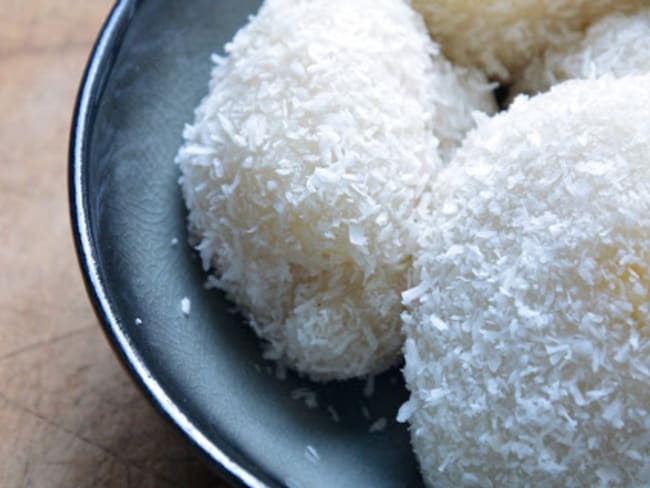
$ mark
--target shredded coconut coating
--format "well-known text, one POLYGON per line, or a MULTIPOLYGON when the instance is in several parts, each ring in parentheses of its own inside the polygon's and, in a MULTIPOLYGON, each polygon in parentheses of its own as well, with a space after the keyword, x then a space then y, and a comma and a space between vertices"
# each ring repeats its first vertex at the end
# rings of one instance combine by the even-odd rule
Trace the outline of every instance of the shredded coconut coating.
POLYGON ((464 486, 498 487, 513 486, 619 487, 650 486, 650 76, 568 81, 535 98, 519 97, 509 111, 485 120, 469 136, 453 162, 438 177, 430 220, 424 225, 408 290, 404 292, 405 376, 412 398, 400 409, 399 420, 410 420, 411 438, 427 484, 438 488, 464 486))
POLYGON ((494 109, 494 99, 483 77, 468 70, 456 70, 439 54, 437 46, 429 39, 421 17, 401 0, 267 0, 255 18, 226 46, 227 58, 217 58, 208 94, 196 111, 194 124, 184 129, 185 142, 176 159, 182 172, 181 184, 189 213, 189 225, 206 269, 216 270, 209 283, 227 292, 246 314, 254 330, 269 344, 265 354, 319 380, 342 379, 381 371, 398 361, 403 340, 400 329, 401 298, 415 240, 413 217, 416 206, 425 204, 431 179, 474 123, 471 111, 479 108, 494 109))
POLYGON ((413 6, 423 14, 433 38, 443 46, 445 54, 455 63, 482 68, 491 78, 506 82, 517 78, 523 68, 546 48, 562 46, 575 41, 580 38, 587 27, 605 15, 616 12, 629 13, 649 4, 646 0, 428 0, 412 0, 413 6))
POLYGON ((634 15, 627 15, 618 14, 607 16, 590 28, 584 37, 574 43, 549 50, 531 63, 513 89, 514 93, 524 93, 533 94, 547 90, 552 86, 568 79, 590 79, 609 74, 619 77, 630 75, 650 74, 650 7, 634 15))

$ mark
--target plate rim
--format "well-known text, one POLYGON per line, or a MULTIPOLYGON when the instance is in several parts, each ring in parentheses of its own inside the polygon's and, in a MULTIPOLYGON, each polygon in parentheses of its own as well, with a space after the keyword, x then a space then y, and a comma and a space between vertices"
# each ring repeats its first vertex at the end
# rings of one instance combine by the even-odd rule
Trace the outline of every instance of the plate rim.
POLYGON ((227 440, 217 437, 218 443, 213 442, 190 420, 177 403, 171 399, 137 352, 117 317, 108 296, 104 278, 98 264, 96 241, 92 235, 86 175, 89 164, 89 145, 100 98, 107 81, 107 75, 113 67, 126 32, 135 13, 142 0, 117 0, 102 27, 90 55, 80 82, 71 123, 68 154, 68 197, 70 220, 77 258, 87 293, 105 336, 122 364, 136 384, 159 413, 174 425, 192 445, 210 460, 227 482, 250 488, 264 488, 278 485, 269 474, 259 473, 260 469, 250 460, 248 466, 228 455, 218 444, 228 444, 227 440))

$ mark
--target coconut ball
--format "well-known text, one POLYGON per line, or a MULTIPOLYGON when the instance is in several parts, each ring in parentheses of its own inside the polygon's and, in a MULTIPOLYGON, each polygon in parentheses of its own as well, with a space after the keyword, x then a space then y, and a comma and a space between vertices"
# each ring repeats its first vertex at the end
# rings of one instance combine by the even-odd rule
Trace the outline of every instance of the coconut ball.
POLYGON ((443 46, 446 54, 452 61, 464 65, 476 66, 484 70, 490 77, 506 82, 516 79, 524 67, 547 47, 560 47, 577 41, 590 24, 607 14, 617 12, 633 12, 648 4, 646 0, 493 0, 413 0, 413 6, 423 14, 433 38, 443 46))
POLYGON ((607 16, 590 28, 584 37, 574 43, 549 50, 532 62, 514 88, 514 93, 536 93, 546 91, 552 86, 568 79, 584 78, 594 78, 609 74, 619 77, 629 75, 650 73, 650 9, 646 8, 635 15, 627 15, 618 14, 607 16))
POLYGON ((650 214, 650 76, 568 81, 535 98, 519 97, 508 111, 479 123, 448 168, 439 175, 434 190, 436 204, 423 228, 408 290, 404 292, 405 376, 411 397, 401 409, 399 419, 409 419, 412 442, 428 486, 441 487, 472 486, 491 487, 516 486, 649 486, 650 478, 650 214))
POLYGON ((381 371, 398 360, 403 339, 400 330, 401 299, 414 242, 413 210, 425 201, 431 178, 473 125, 472 109, 495 109, 490 88, 478 73, 451 67, 428 36, 421 17, 401 0, 266 0, 257 16, 226 46, 227 58, 216 57, 209 93, 196 110, 194 123, 184 130, 185 141, 177 156, 183 193, 189 213, 189 227, 206 270, 215 270, 208 283, 226 292, 247 317, 254 330, 267 344, 266 355, 319 380, 342 379, 381 371))

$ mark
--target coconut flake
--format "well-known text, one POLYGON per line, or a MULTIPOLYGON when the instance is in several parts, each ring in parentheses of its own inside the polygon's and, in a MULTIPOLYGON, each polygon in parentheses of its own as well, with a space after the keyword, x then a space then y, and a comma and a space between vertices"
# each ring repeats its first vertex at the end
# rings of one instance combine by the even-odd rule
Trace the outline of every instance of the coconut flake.
POLYGON ((187 297, 183 297, 180 302, 180 306, 182 314, 186 317, 189 317, 191 310, 191 300, 187 297))
POLYGON ((372 433, 382 432, 386 429, 387 423, 387 421, 385 417, 381 417, 372 423, 369 428, 369 432, 372 433))
POLYGON ((307 445, 305 449, 305 456, 307 460, 313 464, 318 464, 320 461, 320 457, 318 452, 313 446, 309 445, 307 445))

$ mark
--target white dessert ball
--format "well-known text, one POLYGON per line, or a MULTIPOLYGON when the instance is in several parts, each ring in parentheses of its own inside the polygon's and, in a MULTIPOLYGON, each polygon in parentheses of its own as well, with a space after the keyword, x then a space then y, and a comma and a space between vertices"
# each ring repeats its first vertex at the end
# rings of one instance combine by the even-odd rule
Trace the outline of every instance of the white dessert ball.
POLYGON ((479 67, 491 77, 506 82, 517 79, 523 68, 546 48, 563 46, 580 38, 587 27, 605 15, 616 12, 626 13, 634 12, 647 5, 647 0, 564 0, 413 0, 413 6, 423 14, 433 38, 443 46, 445 54, 455 63, 479 67))
POLYGON ((318 380, 341 379, 378 372, 398 361, 403 340, 400 329, 401 296, 415 240, 413 217, 415 208, 425 201, 430 182, 445 158, 450 158, 466 130, 473 126, 472 110, 494 110, 493 96, 483 77, 474 71, 452 67, 428 36, 421 17, 401 0, 267 0, 259 11, 226 48, 227 58, 216 58, 209 94, 196 110, 194 123, 184 130, 185 141, 178 155, 184 199, 189 210, 189 226, 205 268, 215 270, 209 282, 224 291, 241 309, 256 332, 267 344, 266 355, 318 380))
POLYGON ((646 8, 634 15, 626 15, 618 14, 607 16, 592 26, 582 38, 575 42, 548 50, 544 54, 533 61, 526 69, 521 79, 515 85, 513 92, 533 94, 548 90, 551 86, 570 79, 584 79, 595 78, 609 74, 617 77, 646 74, 650 73, 650 9, 646 8))
POLYGON ((404 373, 411 396, 398 417, 409 420, 412 442, 428 486, 440 487, 567 486, 649 486, 650 478, 650 155, 650 76, 568 81, 535 98, 519 97, 508 111, 483 121, 468 137, 449 167, 437 179, 430 218, 423 227, 409 288, 403 295, 407 310, 403 317, 406 336, 404 373))

